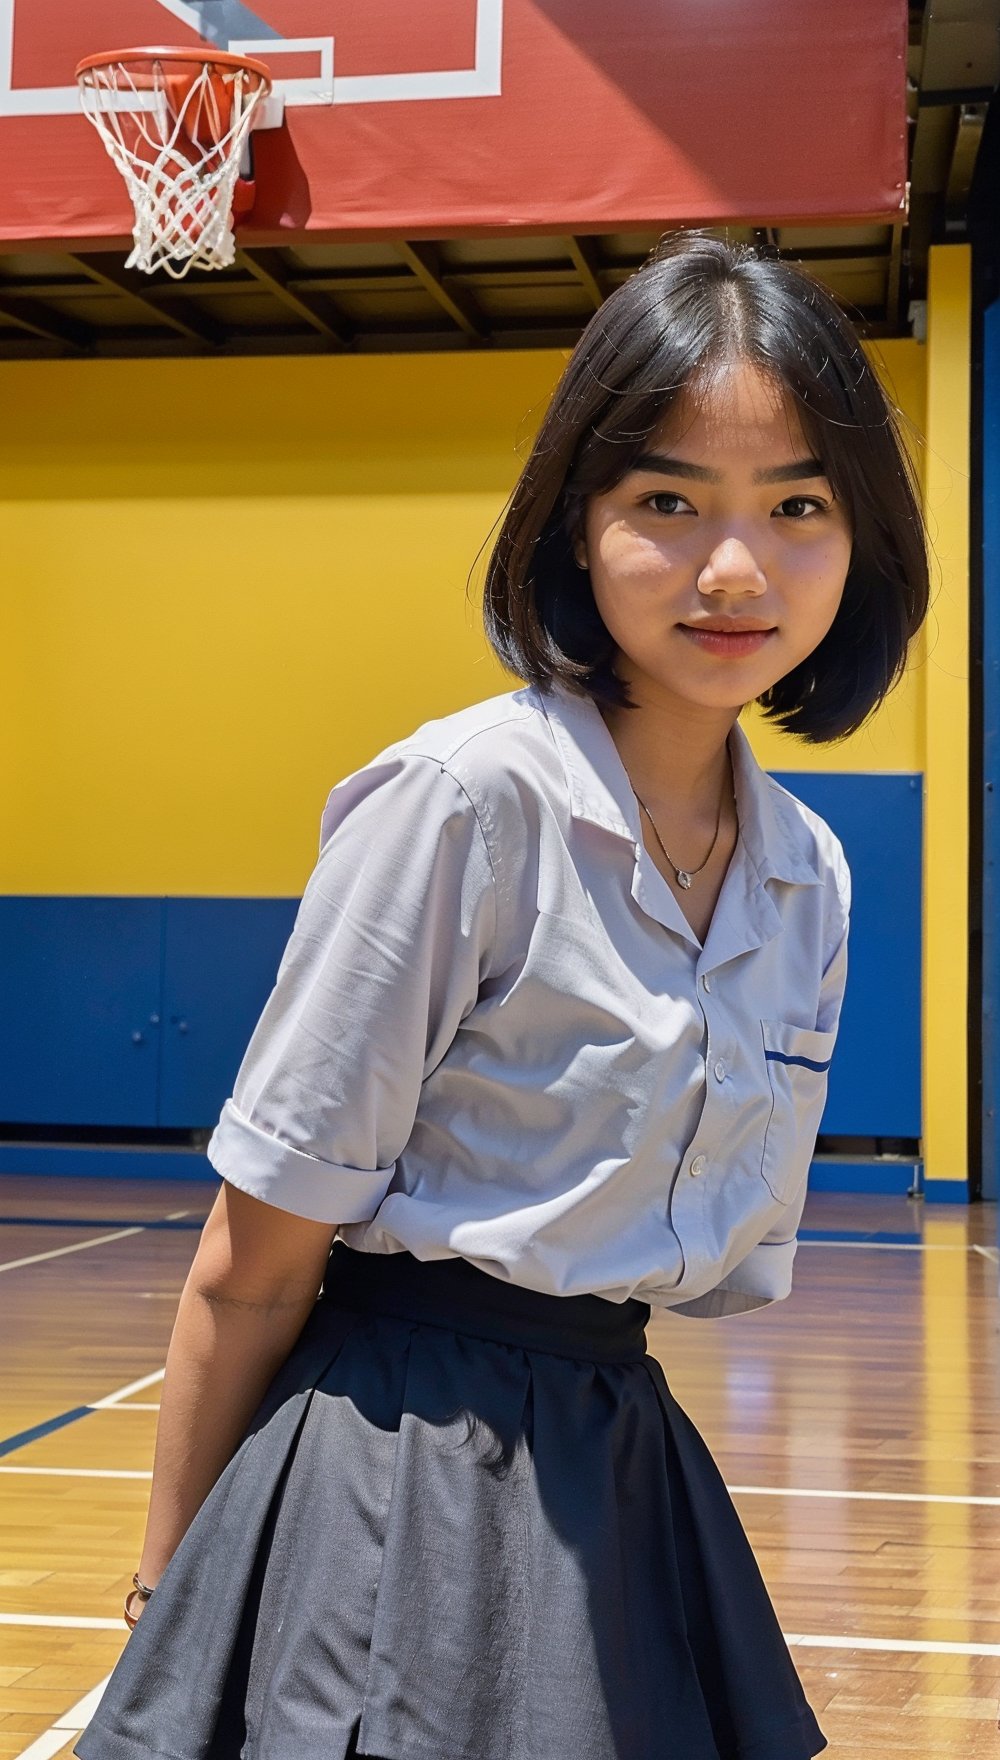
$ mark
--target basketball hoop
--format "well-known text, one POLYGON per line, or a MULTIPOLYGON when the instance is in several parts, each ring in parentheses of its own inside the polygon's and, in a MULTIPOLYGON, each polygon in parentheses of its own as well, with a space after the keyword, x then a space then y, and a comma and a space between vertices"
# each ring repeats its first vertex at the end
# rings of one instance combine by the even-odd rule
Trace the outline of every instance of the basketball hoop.
POLYGON ((253 205, 253 186, 248 137, 271 91, 270 71, 261 60, 213 49, 155 47, 109 52, 84 58, 75 68, 84 114, 96 129, 125 182, 134 208, 134 247, 125 264, 150 273, 161 266, 177 280, 193 268, 217 269, 231 264, 235 254, 234 220, 253 205))

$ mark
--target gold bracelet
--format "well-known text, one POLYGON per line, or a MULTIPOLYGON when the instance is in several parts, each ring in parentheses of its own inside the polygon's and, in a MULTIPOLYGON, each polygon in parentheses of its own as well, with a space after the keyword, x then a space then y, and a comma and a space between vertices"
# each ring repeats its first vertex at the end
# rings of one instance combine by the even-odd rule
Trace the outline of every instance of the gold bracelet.
POLYGON ((137 1593, 143 1602, 147 1602, 154 1592, 155 1586, 151 1587, 143 1584, 135 1572, 132 1579, 134 1587, 125 1597, 124 1608, 124 1620, 131 1631, 138 1622, 139 1615, 134 1616, 130 1614, 128 1605, 133 1593, 137 1593))

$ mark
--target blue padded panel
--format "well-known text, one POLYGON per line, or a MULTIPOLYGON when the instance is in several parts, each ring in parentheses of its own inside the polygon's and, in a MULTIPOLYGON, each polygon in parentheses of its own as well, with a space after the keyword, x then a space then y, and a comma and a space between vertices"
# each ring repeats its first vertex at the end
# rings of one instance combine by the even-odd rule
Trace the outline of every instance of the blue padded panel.
POLYGON ((170 898, 165 900, 166 924, 163 1005, 163 1044, 158 1124, 186 1127, 214 1125, 228 1095, 251 1034, 272 987, 299 906, 297 899, 170 898))
POLYGON ((155 1126, 160 1033, 154 1017, 159 1012, 162 901, 156 898, 13 896, 0 898, 0 1120, 6 1123, 155 1126))
MULTIPOLYGON (((33 897, 0 899, 0 1120, 10 1123, 212 1127, 230 1091, 243 1053, 271 988, 298 908, 298 899, 33 897)), ((848 986, 821 1135, 921 1136, 921 845, 922 779, 918 774, 776 773, 776 779, 827 820, 844 844, 854 883, 848 986)))
POLYGON ((775 779, 824 818, 842 842, 852 874, 853 890, 847 988, 820 1134, 921 1137, 922 1131, 921 1026, 922 775, 910 773, 773 772, 775 779))

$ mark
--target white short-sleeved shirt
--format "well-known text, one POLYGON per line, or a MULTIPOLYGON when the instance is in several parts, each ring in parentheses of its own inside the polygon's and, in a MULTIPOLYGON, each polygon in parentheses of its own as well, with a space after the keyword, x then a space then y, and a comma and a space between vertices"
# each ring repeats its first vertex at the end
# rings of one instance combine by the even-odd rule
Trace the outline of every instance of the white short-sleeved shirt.
POLYGON ((334 1225, 350 1247, 380 1253, 407 1249, 422 1261, 459 1254, 494 1276, 554 1294, 591 1293, 709 1318, 766 1305, 789 1294, 796 1241, 846 980, 850 877, 842 846, 825 821, 762 770, 738 721, 730 732, 740 833, 703 947, 647 851, 629 777, 596 704, 560 685, 522 687, 428 722, 334 786, 321 819, 320 849, 275 980, 206 1153, 219 1175, 270 1204, 334 1225))

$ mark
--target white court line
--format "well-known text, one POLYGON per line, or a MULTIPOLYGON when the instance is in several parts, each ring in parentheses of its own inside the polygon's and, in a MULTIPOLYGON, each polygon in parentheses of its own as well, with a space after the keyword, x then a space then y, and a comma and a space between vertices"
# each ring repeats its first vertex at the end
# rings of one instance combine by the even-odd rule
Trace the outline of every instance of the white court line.
MULTIPOLYGON (((1000 1657, 1000 1644, 986 1644, 865 1637, 846 1635, 801 1634, 783 1634, 789 1648, 811 1648, 891 1654, 953 1655, 972 1657, 1000 1657)), ((50 1760, 66 1742, 68 1736, 80 1734, 94 1716, 110 1676, 107 1676, 19 1755, 17 1760, 50 1760)), ((0 1625, 59 1625, 67 1628, 120 1629, 122 1620, 59 1619, 53 1616, 37 1616, 30 1618, 0 1614, 0 1625)))
POLYGON ((161 1410, 159 1403, 137 1402, 130 1402, 126 1403, 114 1400, 106 1400, 90 1404, 86 1409, 92 1411, 114 1410, 119 1411, 140 1411, 145 1412, 161 1410))
MULTIPOLYGON (((956 1655, 971 1656, 1000 1656, 1000 1645, 979 1645, 944 1641, 940 1642, 811 1634, 783 1634, 789 1648, 814 1648, 900 1654, 956 1655)), ((94 1717, 110 1675, 104 1679, 20 1753, 16 1760, 52 1760, 69 1736, 78 1736, 94 1717)), ((7 1616, 6 1624, 11 1622, 13 1616, 7 1616)))
MULTIPOLYGON (((797 1246, 854 1250, 902 1251, 923 1252, 932 1251, 953 1252, 984 1251, 987 1257, 994 1257, 990 1250, 959 1243, 887 1243, 868 1241, 818 1240, 798 1239, 797 1246)), ((146 1231, 144 1224, 91 1238, 79 1243, 50 1250, 16 1260, 0 1263, 0 1272, 47 1260, 146 1231)), ((178 1213, 178 1217, 165 1219, 177 1219, 185 1213, 178 1213)))
POLYGON ((971 1250, 980 1254, 993 1262, 1000 1262, 1000 1249, 985 1246, 979 1243, 975 1243, 971 1245, 971 1250))
POLYGON ((0 1465, 0 1474, 29 1476, 30 1475, 121 1479, 130 1480, 151 1480, 153 1472, 137 1470, 51 1467, 43 1466, 31 1467, 0 1465))
POLYGON ((165 1374, 165 1366, 158 1370, 150 1373, 116 1390, 111 1394, 98 1401, 90 1403, 89 1410, 105 1409, 115 1405, 128 1398, 131 1394, 140 1392, 157 1382, 162 1380, 165 1374))
POLYGON ((786 1643, 790 1646, 872 1651, 895 1653, 929 1654, 1000 1657, 1000 1644, 976 1644, 947 1641, 925 1641, 885 1638, 866 1638, 850 1636, 824 1636, 820 1634, 784 1634, 786 1643))
POLYGON ((952 1504, 962 1506, 1000 1507, 1000 1496, 903 1493, 858 1490, 748 1486, 726 1485, 730 1494, 737 1494, 848 1500, 907 1502, 923 1504, 952 1504))
MULTIPOLYGON (((754 1485, 726 1485, 730 1494, 823 1499, 949 1505, 964 1507, 1000 1507, 1000 1496, 915 1493, 816 1488, 775 1487, 754 1485)), ((38 1466, 20 1466, 0 1465, 0 1474, 29 1476, 36 1475, 151 1480, 152 1471, 38 1466)))
MULTIPOLYGON (((891 1637, 868 1637, 838 1634, 797 1634, 784 1634, 787 1644, 808 1647, 878 1651, 897 1653, 963 1655, 971 1656, 1000 1656, 1000 1644, 906 1639, 891 1637)), ((0 1626, 17 1627, 43 1627, 67 1629, 122 1630, 124 1623, 121 1617, 110 1619, 77 1616, 0 1614, 0 1626)))
MULTIPOLYGON (((897 1654, 951 1655, 1000 1657, 1000 1645, 848 1636, 792 1633, 783 1635, 789 1648, 811 1648, 897 1654)), ((110 1676, 107 1676, 26 1749, 22 1750, 16 1760, 51 1760, 70 1735, 79 1735, 95 1714, 110 1676)), ((0 1616, 2 1623, 16 1623, 16 1616, 0 1616)), ((66 1620, 65 1625, 78 1625, 84 1622, 66 1620)), ((103 1622, 120 1626, 122 1621, 103 1622)))
POLYGON ((75 1726, 69 1729, 53 1726, 35 1740, 27 1749, 21 1750, 17 1760, 49 1760, 63 1748, 72 1735, 74 1739, 80 1735, 81 1730, 75 1726))
MULTIPOLYGON (((79 1243, 50 1250, 11 1261, 0 1262, 0 1272, 22 1267, 119 1239, 145 1231, 148 1224, 135 1226, 90 1238, 79 1243)), ((179 1220, 193 1213, 188 1209, 169 1214, 161 1219, 154 1218, 150 1220, 179 1220)))
POLYGON ((145 1231, 145 1226, 137 1226, 90 1238, 77 1244, 62 1247, 14 1260, 0 1263, 0 1272, 6 1271, 83 1250, 145 1231))
POLYGON ((50 1728, 41 1734, 18 1756, 18 1760, 50 1760, 66 1743, 69 1737, 78 1737, 94 1716, 110 1676, 102 1680, 81 1699, 58 1718, 50 1728))
POLYGON ((803 1239, 799 1238, 796 1244, 800 1247, 835 1248, 835 1249, 925 1252, 929 1251, 962 1252, 982 1250, 976 1244, 926 1242, 910 1243, 888 1243, 871 1241, 819 1240, 803 1239))
POLYGON ((144 1410, 160 1410, 158 1405, 139 1402, 129 1404, 123 1403, 133 1393, 142 1391, 153 1384, 163 1380, 165 1373, 165 1366, 115 1390, 109 1395, 98 1401, 89 1403, 84 1409, 88 1411, 119 1410, 127 1411, 144 1410))
POLYGON ((114 1618, 62 1615, 20 1614, 0 1612, 0 1626, 23 1627, 40 1627, 64 1629, 119 1630, 124 1629, 124 1622, 121 1616, 114 1618))

